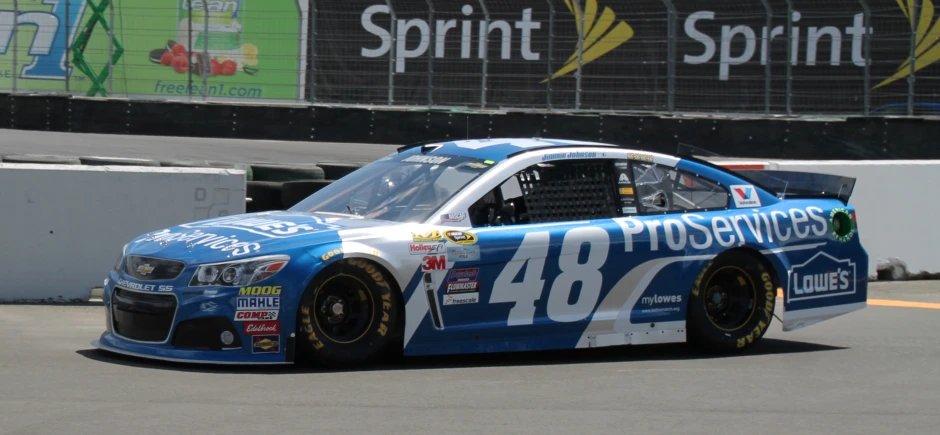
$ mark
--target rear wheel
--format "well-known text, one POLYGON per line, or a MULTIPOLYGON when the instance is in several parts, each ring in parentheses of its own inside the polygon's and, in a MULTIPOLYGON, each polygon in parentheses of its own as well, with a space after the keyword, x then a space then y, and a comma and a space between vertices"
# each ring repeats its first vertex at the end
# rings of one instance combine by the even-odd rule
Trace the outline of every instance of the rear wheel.
POLYGON ((373 362, 396 341, 400 317, 400 303, 386 274, 373 263, 367 260, 354 258, 342 260, 328 267, 311 282, 301 299, 298 314, 298 350, 302 360, 329 366, 351 366, 373 362))
POLYGON ((688 339, 693 344, 707 351, 740 351, 750 348, 762 338, 772 321, 776 299, 776 289, 771 271, 756 256, 740 251, 729 251, 719 256, 707 265, 694 284, 688 306, 688 339))

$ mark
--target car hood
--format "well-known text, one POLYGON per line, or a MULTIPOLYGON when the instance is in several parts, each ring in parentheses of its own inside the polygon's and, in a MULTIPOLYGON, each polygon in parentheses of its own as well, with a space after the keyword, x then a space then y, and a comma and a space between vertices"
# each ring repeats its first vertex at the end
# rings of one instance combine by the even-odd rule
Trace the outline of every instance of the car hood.
POLYGON ((210 219, 180 225, 148 233, 132 240, 127 247, 126 254, 180 260, 190 264, 220 262, 276 253, 294 249, 341 241, 340 232, 346 230, 397 225, 395 222, 299 212, 279 211, 236 215, 210 219))

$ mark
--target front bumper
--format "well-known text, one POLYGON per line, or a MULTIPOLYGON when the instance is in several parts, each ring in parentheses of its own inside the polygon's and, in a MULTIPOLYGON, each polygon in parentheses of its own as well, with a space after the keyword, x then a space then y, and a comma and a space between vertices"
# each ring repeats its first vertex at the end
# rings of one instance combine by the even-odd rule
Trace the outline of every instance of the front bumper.
MULTIPOLYGON (((157 291, 146 287, 113 270, 105 284, 103 295, 105 314, 105 330, 98 339, 91 341, 92 346, 102 350, 137 357, 176 362, 222 364, 291 364, 294 360, 294 340, 292 316, 285 309, 286 295, 282 292, 278 297, 282 304, 277 310, 276 321, 237 321, 237 315, 246 313, 238 311, 236 301, 239 297, 240 288, 187 287, 183 282, 172 282, 170 291, 157 291), (247 326, 254 323, 278 324, 277 332, 249 332, 247 326), (224 332, 231 341, 226 346, 221 338, 224 332)), ((277 284, 265 283, 269 287, 277 284)))

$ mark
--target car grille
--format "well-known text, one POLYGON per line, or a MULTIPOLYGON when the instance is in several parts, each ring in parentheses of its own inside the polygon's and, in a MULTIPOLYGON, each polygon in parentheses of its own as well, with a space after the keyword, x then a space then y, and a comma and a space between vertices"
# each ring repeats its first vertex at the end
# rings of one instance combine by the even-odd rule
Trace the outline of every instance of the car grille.
POLYGON ((136 279, 142 281, 165 280, 172 280, 178 278, 186 266, 183 262, 158 258, 131 255, 126 257, 125 268, 125 272, 136 279))
POLYGON ((147 342, 165 342, 168 338, 176 312, 177 304, 175 296, 171 295, 142 293, 116 288, 111 297, 111 311, 113 327, 116 334, 128 339, 147 342))

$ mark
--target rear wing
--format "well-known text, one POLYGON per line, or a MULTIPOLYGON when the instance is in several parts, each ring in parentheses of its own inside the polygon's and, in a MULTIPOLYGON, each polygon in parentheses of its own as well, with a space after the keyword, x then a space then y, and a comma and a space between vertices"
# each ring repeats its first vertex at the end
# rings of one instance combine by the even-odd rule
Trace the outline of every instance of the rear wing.
POLYGON ((856 178, 836 175, 806 172, 756 169, 734 169, 733 172, 754 182, 754 184, 772 193, 780 199, 791 198, 829 198, 838 199, 847 204, 854 190, 856 178))

